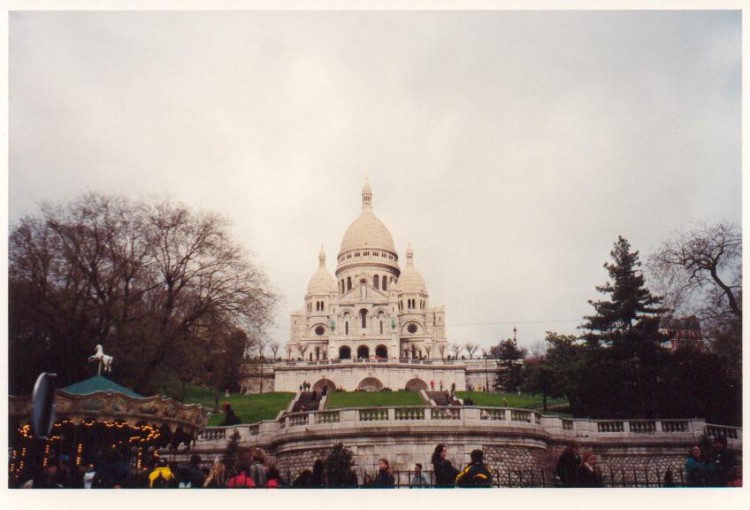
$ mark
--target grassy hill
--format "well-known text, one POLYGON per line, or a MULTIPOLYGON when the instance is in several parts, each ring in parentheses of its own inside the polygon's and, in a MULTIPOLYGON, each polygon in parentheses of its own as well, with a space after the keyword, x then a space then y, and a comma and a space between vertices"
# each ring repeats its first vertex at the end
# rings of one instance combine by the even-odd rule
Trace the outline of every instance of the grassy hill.
MULTIPOLYGON (((249 395, 233 394, 228 397, 221 394, 218 402, 220 411, 224 403, 229 403, 235 412, 245 424, 250 423, 256 423, 263 420, 275 419, 279 412, 286 409, 294 397, 294 393, 288 392, 274 392, 269 393, 249 395)), ((184 404, 198 403, 203 405, 210 410, 214 409, 217 392, 203 388, 193 386, 186 389, 184 404)), ((208 425, 213 426, 219 425, 223 419, 223 414, 215 414, 210 417, 208 425)))
MULTIPOLYGON (((457 391, 456 396, 461 399, 471 398, 476 406, 493 407, 506 407, 524 408, 538 410, 543 409, 543 399, 541 395, 536 394, 522 393, 519 395, 515 393, 489 393, 479 392, 457 391)), ((547 398, 548 408, 554 406, 567 406, 567 399, 557 399, 547 398)))
POLYGON ((403 391, 379 391, 377 392, 334 392, 330 394, 326 406, 327 409, 354 407, 422 406, 426 405, 417 392, 403 391))

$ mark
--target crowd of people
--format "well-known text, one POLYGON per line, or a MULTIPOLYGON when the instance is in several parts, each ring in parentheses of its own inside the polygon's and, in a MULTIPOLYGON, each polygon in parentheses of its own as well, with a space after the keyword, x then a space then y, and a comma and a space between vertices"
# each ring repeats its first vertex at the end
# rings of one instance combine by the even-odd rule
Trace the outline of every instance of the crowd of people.
POLYGON ((600 471, 596 466, 597 458, 593 451, 580 452, 580 445, 576 442, 574 442, 564 449, 558 460, 555 470, 555 480, 558 485, 562 487, 604 487, 603 478, 600 471))
MULTIPOLYGON (((361 483, 353 470, 337 483, 328 483, 324 461, 316 459, 310 469, 304 469, 293 479, 284 479, 276 466, 267 460, 262 449, 254 448, 241 452, 230 469, 217 457, 210 466, 203 465, 200 455, 192 454, 188 463, 169 462, 155 453, 147 466, 133 472, 115 450, 111 450, 96 461, 85 459, 77 467, 64 455, 47 463, 34 478, 23 483, 23 488, 285 488, 322 488, 334 486, 354 488, 392 488, 398 484, 387 458, 379 458, 375 474, 364 473, 361 483)), ((441 443, 435 447, 431 460, 433 470, 432 477, 425 473, 421 463, 416 464, 408 479, 409 488, 490 487, 493 483, 493 471, 485 464, 482 450, 476 449, 470 453, 470 462, 460 470, 448 460, 448 447, 441 443)), ((713 440, 713 449, 695 445, 691 448, 684 468, 685 478, 680 484, 694 487, 742 486, 741 468, 734 453, 728 449, 726 438, 719 436, 713 440)), ((604 481, 597 464, 597 455, 591 450, 581 452, 578 442, 574 442, 564 449, 557 462, 554 473, 555 484, 560 487, 604 487, 604 481)), ((669 469, 664 477, 664 486, 675 486, 674 473, 669 469)))
MULTIPOLYGON (((706 452, 707 448, 697 445, 691 447, 686 461, 684 470, 685 478, 680 485, 686 485, 690 487, 742 487, 742 471, 733 452, 727 448, 727 439, 722 436, 716 436, 709 456, 706 452)), ((555 480, 557 485, 561 487, 604 487, 603 476, 596 465, 597 458, 593 451, 580 452, 580 446, 576 441, 565 448, 558 460, 555 470, 555 480)), ((673 471, 669 468, 665 473, 662 485, 666 487, 674 487, 678 485, 673 471)))
POLYGON ((727 447, 727 439, 722 436, 717 436, 713 442, 712 454, 708 455, 704 452, 704 448, 699 445, 692 446, 685 464, 686 484, 692 487, 709 487, 742 486, 742 469, 736 460, 736 456, 727 447))

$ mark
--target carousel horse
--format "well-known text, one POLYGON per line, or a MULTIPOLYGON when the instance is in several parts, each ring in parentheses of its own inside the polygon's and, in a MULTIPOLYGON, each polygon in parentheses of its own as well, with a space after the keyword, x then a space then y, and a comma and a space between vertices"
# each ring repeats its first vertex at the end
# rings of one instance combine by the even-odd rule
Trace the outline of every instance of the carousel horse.
POLYGON ((111 365, 113 360, 112 356, 104 354, 102 345, 97 343, 95 350, 95 354, 89 357, 88 360, 90 362, 96 361, 100 362, 103 366, 105 372, 111 372, 111 365))

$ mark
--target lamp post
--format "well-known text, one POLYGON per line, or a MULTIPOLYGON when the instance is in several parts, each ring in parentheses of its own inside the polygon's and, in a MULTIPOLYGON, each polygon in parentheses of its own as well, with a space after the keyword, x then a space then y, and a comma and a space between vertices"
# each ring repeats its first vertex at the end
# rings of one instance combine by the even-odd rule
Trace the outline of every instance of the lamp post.
POLYGON ((543 399, 543 412, 547 412, 548 408, 547 407, 548 379, 548 374, 549 376, 548 369, 543 365, 540 370, 541 370, 542 387, 543 399))
POLYGON ((645 418, 645 408, 640 380, 640 359, 636 353, 632 359, 636 381, 636 385, 639 399, 641 415, 642 418, 645 418))

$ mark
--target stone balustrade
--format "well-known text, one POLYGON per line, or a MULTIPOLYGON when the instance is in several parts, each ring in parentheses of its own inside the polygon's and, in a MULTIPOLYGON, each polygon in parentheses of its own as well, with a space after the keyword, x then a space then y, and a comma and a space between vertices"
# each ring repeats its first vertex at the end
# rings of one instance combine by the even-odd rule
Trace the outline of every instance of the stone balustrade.
POLYGON ((242 446, 260 446, 271 456, 282 471, 296 476, 302 469, 309 468, 315 459, 324 457, 335 443, 341 442, 353 450, 355 463, 361 471, 374 472, 380 457, 389 458, 395 469, 411 470, 415 462, 428 463, 436 443, 448 443, 453 465, 468 463, 472 449, 483 448, 486 460, 497 470, 542 470, 551 476, 555 460, 564 446, 576 439, 583 448, 593 448, 599 456, 601 468, 618 473, 649 466, 657 467, 663 474, 668 468, 676 472, 683 466, 688 448, 703 436, 725 436, 731 449, 742 452, 742 429, 710 424, 701 419, 593 420, 544 415, 537 411, 525 409, 468 406, 454 407, 397 407, 332 409, 280 414, 279 419, 227 427, 210 427, 201 432, 190 451, 213 456, 225 450, 229 439, 238 434, 242 446))
POLYGON ((464 407, 405 407, 355 408, 302 412, 286 414, 277 420, 232 427, 208 427, 198 435, 197 443, 225 443, 236 429, 240 432, 241 441, 255 443, 272 441, 277 434, 293 432, 297 429, 335 433, 355 433, 359 429, 366 429, 374 424, 394 432, 419 423, 436 427, 455 427, 478 430, 490 429, 499 433, 506 431, 526 431, 553 441, 567 441, 578 438, 590 441, 617 439, 638 441, 644 439, 669 440, 673 438, 681 441, 697 439, 703 434, 710 436, 724 435, 732 444, 741 445, 743 429, 707 424, 701 419, 683 420, 594 420, 564 418, 556 416, 547 416, 535 411, 524 409, 468 406, 464 407))

